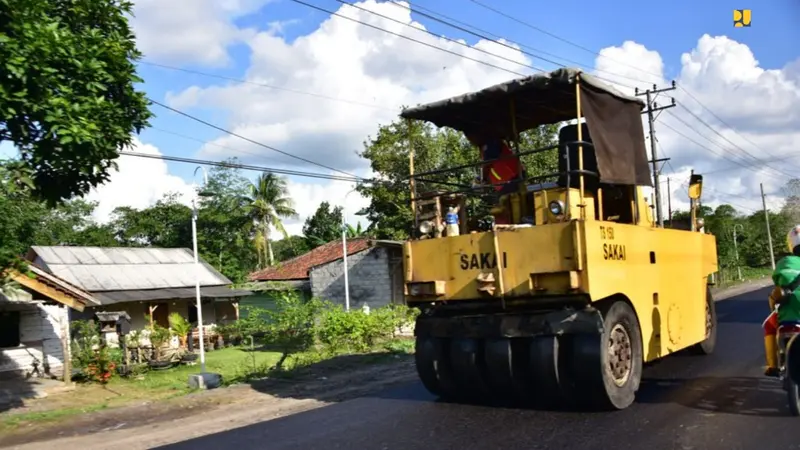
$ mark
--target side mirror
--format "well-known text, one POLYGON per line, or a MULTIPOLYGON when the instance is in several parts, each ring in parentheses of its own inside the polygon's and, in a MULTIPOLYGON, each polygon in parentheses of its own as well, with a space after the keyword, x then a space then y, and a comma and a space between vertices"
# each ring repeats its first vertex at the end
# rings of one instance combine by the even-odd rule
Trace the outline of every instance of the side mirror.
POLYGON ((702 194, 702 182, 703 180, 702 175, 696 174, 692 174, 690 177, 688 193, 690 199, 695 200, 700 198, 702 194))

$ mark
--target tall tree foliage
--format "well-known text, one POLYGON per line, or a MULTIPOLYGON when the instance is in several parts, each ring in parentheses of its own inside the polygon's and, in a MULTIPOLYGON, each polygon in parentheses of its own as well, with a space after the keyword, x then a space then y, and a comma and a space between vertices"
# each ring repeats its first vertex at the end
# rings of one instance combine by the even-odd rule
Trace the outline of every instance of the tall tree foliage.
MULTIPOLYGON (((370 161, 371 169, 388 183, 364 184, 358 187, 359 192, 370 200, 370 205, 363 211, 371 225, 370 231, 380 238, 393 239, 406 239, 411 228, 412 216, 410 206, 410 193, 407 180, 409 173, 409 151, 413 147, 414 155, 415 173, 419 173, 473 163, 479 160, 479 151, 469 144, 462 133, 446 128, 438 129, 425 122, 399 120, 381 127, 374 138, 368 138, 360 155, 370 161)), ((549 125, 526 131, 520 135, 520 150, 530 150, 550 146, 556 143, 557 125, 549 125)), ((523 156, 522 160, 529 177, 552 173, 557 170, 557 152, 553 150, 532 155, 523 156)), ((471 186, 479 173, 477 168, 469 168, 425 178, 463 186, 471 186)), ((468 215, 474 219, 485 217, 488 212, 487 203, 474 196, 468 200, 468 215)), ((429 191, 459 189, 440 184, 418 181, 416 186, 418 194, 429 191)))
POLYGON ((323 201, 312 216, 308 217, 305 222, 303 229, 303 233, 307 240, 310 249, 341 238, 343 216, 343 209, 341 206, 331 207, 327 201, 323 201))
POLYGON ((273 227, 287 239, 288 235, 281 220, 288 218, 294 218, 298 216, 294 208, 292 200, 289 195, 286 180, 272 173, 263 172, 255 183, 251 184, 249 196, 247 200, 247 209, 258 230, 256 237, 256 245, 259 257, 259 268, 274 264, 274 253, 272 248, 271 231, 273 227))
POLYGON ((130 207, 120 207, 115 209, 113 213, 114 218, 111 225, 114 230, 118 240, 123 246, 148 246, 170 248, 192 248, 191 221, 192 212, 191 208, 179 202, 179 196, 175 193, 168 193, 151 207, 140 210, 130 207))
POLYGON ((9 141, 19 149, 21 158, 10 169, 31 188, 33 195, 54 204, 74 196, 88 193, 91 188, 108 180, 110 171, 114 168, 119 149, 131 143, 133 132, 139 132, 146 126, 151 115, 144 92, 135 90, 135 83, 143 81, 136 76, 134 61, 140 57, 127 18, 132 12, 132 2, 123 0, 0 0, 0 60, 4 70, 0 82, 0 142, 9 141))
POLYGON ((97 224, 91 217, 96 204, 77 199, 63 203, 55 207, 49 207, 42 201, 32 195, 28 188, 8 189, 14 182, 14 173, 5 170, 5 165, 0 164, 0 279, 5 268, 24 270, 24 265, 20 259, 31 245, 94 245, 99 246, 114 245, 116 241, 111 227, 97 224))
MULTIPOLYGON (((236 282, 244 281, 251 270, 256 267, 257 257, 253 250, 253 240, 255 233, 252 218, 248 215, 246 198, 249 192, 250 183, 240 170, 229 167, 215 167, 210 172, 208 182, 202 189, 204 195, 201 199, 198 217, 198 245, 201 256, 229 278, 236 282)), ((236 163, 232 159, 229 163, 236 163)))

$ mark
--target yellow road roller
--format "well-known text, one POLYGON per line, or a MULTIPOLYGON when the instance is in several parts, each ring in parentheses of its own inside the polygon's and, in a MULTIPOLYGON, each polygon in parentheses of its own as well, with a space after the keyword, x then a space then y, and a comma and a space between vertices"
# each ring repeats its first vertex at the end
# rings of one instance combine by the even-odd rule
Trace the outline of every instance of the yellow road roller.
POLYGON ((550 405, 615 410, 631 406, 641 382, 643 365, 679 351, 710 355, 716 342, 716 314, 708 280, 718 266, 715 237, 704 232, 696 215, 702 190, 702 176, 692 174, 688 189, 692 218, 687 226, 659 226, 643 188, 653 187, 641 119, 644 101, 627 95, 577 69, 567 68, 517 79, 468 94, 403 110, 401 118, 424 121, 479 137, 482 158, 473 167, 491 168, 497 162, 546 151, 558 152, 558 171, 531 179, 520 173, 490 186, 468 186, 445 192, 417 192, 415 186, 451 170, 462 170, 464 166, 413 174, 413 152, 410 161, 414 233, 403 245, 404 287, 407 304, 421 310, 415 324, 417 373, 427 390, 446 400, 503 403, 527 400, 550 405), (519 134, 539 125, 564 123, 555 146, 543 149, 519 149, 519 134), (466 214, 465 197, 479 191, 492 198, 492 222, 478 229, 466 214), (510 155, 496 150, 506 142, 513 150, 510 155))

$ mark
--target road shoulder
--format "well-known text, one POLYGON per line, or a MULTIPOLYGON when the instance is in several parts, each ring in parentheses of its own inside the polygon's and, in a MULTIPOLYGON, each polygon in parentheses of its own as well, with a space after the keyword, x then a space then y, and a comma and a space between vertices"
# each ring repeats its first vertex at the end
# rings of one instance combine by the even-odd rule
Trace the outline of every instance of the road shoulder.
MULTIPOLYGON (((267 379, 217 390, 200 392, 173 399, 93 412, 74 417, 67 423, 34 425, 0 437, 0 448, 32 449, 52 447, 56 439, 60 450, 78 449, 83 450, 107 448, 109 442, 127 449, 151 448, 249 425, 325 406, 332 403, 359 397, 417 380, 411 355, 396 355, 388 361, 350 366, 344 365, 325 371, 312 372, 290 379, 267 379)), ((761 279, 722 289, 712 289, 713 298, 718 301, 771 286, 770 279, 761 279)))

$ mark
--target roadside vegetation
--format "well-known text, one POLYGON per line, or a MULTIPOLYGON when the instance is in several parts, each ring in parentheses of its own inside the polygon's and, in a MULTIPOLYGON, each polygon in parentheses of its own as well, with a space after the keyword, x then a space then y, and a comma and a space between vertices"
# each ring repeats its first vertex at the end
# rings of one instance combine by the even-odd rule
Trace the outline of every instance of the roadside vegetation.
MULTIPOLYGON (((384 362, 399 354, 409 354, 413 349, 413 341, 402 333, 413 322, 416 310, 397 305, 373 309, 367 313, 361 310, 346 311, 339 305, 316 299, 304 300, 289 290, 278 294, 273 309, 248 307, 241 321, 218 327, 217 331, 227 344, 206 353, 206 370, 223 375, 223 387, 278 377, 290 383, 295 375, 314 370, 315 365, 345 355, 372 355, 361 359, 361 364, 384 362)), ((145 401, 159 401, 189 394, 188 376, 199 371, 199 361, 153 370, 145 363, 133 363, 125 370, 125 358, 121 349, 101 346, 99 332, 91 322, 81 321, 73 324, 72 361, 76 387, 74 391, 32 401, 25 409, 0 414, 0 432, 14 429, 25 423, 60 421, 78 414, 145 401)), ((158 343, 167 353, 167 340, 176 330, 171 329, 158 343)))

